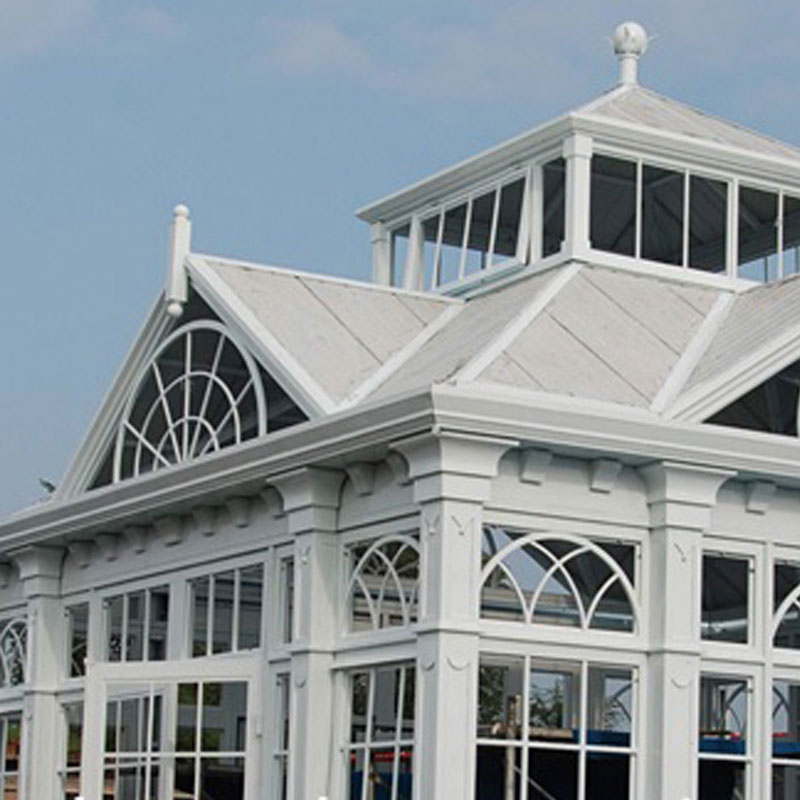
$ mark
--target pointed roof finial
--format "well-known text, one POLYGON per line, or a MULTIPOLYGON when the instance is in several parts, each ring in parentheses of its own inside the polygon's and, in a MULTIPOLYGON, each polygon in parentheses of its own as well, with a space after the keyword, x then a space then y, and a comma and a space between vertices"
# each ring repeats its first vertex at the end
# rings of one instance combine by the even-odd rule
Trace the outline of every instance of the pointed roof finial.
POLYGON ((646 51, 648 43, 648 36, 642 25, 633 21, 628 21, 619 25, 614 32, 612 40, 614 51, 620 62, 620 84, 633 85, 638 83, 638 60, 646 51))
POLYGON ((177 204, 173 212, 173 222, 171 228, 168 266, 165 293, 168 314, 176 318, 182 315, 184 305, 188 297, 188 282, 184 262, 185 258, 189 254, 191 245, 191 224, 189 216, 189 210, 185 204, 177 204))

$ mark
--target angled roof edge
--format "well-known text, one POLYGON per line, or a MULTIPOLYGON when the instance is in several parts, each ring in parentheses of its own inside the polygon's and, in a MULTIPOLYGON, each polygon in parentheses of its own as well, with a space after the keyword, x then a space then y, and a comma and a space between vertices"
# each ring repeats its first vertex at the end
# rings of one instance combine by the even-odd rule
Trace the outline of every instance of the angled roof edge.
POLYGON ((273 377, 311 419, 332 413, 336 407, 336 403, 258 320, 250 310, 215 273, 205 262, 205 257, 190 253, 185 262, 186 268, 196 290, 231 330, 253 353, 273 377))
POLYGON ((775 339, 766 344, 722 373, 702 382, 678 397, 665 414, 667 418, 689 422, 702 422, 800 358, 800 321, 775 339))
POLYGON ((133 382, 138 377, 139 367, 154 351, 174 320, 167 313, 163 293, 159 293, 151 310, 124 358, 86 432, 53 495, 53 500, 61 500, 83 491, 102 461, 111 436, 115 434, 115 424, 129 393, 134 387, 133 382))

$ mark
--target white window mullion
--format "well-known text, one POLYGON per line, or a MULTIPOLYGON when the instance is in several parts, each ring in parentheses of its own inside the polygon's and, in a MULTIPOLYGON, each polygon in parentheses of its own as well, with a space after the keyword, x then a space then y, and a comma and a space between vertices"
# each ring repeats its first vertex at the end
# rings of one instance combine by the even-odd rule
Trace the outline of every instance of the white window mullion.
POLYGON ((437 235, 434 253, 434 257, 431 282, 430 289, 434 289, 441 284, 441 253, 446 212, 443 207, 439 214, 439 219, 437 229, 437 235))
POLYGON ((643 163, 640 157, 636 162, 635 211, 635 252, 634 254, 636 259, 641 259, 642 216, 643 180, 643 163))
POLYGON ((492 218, 486 263, 486 268, 491 267, 494 261, 494 252, 496 241, 497 230, 499 219, 499 214, 502 185, 498 184, 495 188, 493 195, 493 207, 492 218))
POLYGON ((690 204, 691 200, 690 193, 690 189, 691 177, 688 171, 684 171, 683 202, 684 209, 683 218, 683 236, 682 265, 685 269, 689 267, 690 247, 690 204))
POLYGON ((583 800, 586 795, 586 771, 587 749, 588 732, 587 728, 588 716, 588 662, 582 660, 580 672, 579 723, 580 728, 579 741, 579 762, 578 785, 578 796, 579 800, 583 800))
POLYGON ((474 196, 470 196, 468 203, 460 257, 458 278, 459 276, 459 280, 465 276, 467 252, 474 200, 474 196))

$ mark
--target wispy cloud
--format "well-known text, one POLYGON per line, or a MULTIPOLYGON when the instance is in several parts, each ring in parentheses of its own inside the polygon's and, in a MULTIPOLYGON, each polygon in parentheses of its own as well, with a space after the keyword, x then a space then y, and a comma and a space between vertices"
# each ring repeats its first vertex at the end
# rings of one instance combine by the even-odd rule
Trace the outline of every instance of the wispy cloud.
POLYGON ((129 12, 128 19, 136 30, 154 38, 167 41, 179 39, 184 34, 184 28, 179 19, 162 9, 152 6, 146 6, 133 9, 129 12))
POLYGON ((0 0, 0 58, 38 55, 52 48, 77 30, 88 20, 92 7, 92 0, 0 0))

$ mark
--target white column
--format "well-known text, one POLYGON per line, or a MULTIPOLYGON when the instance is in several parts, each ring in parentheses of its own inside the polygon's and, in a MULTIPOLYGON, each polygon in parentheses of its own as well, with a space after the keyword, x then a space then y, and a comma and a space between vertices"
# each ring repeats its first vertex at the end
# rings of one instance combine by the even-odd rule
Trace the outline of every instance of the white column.
POLYGON ((343 473, 315 468, 305 468, 271 478, 270 482, 282 495, 289 528, 295 542, 294 639, 291 647, 289 800, 314 800, 330 795, 330 763, 334 754, 332 741, 333 687, 332 666, 340 599, 339 594, 336 519, 343 473))
POLYGON ((712 511, 720 485, 736 473, 686 464, 663 462, 646 466, 640 470, 647 485, 651 532, 649 568, 650 628, 650 651, 648 657, 647 697, 642 698, 646 709, 647 729, 643 768, 646 776, 645 797, 663 800, 694 800, 697 791, 698 705, 700 659, 700 627, 702 536, 710 527, 712 511))
POLYGON ((474 737, 476 728, 479 644, 478 625, 481 540, 484 502, 489 496, 491 483, 501 457, 516 441, 442 434, 426 435, 396 443, 395 447, 407 458, 416 501, 419 505, 423 568, 418 631, 418 687, 415 762, 415 796, 429 800, 469 800, 473 797, 475 764, 474 737))
POLYGON ((63 551, 57 548, 34 546, 16 552, 12 556, 18 566, 27 604, 28 617, 27 648, 28 653, 22 731, 21 779, 20 796, 24 798, 59 798, 60 787, 57 770, 64 756, 65 742, 60 740, 60 710, 56 693, 64 667, 66 650, 65 631, 60 593, 60 582, 63 551))
POLYGON ((592 139, 584 134, 574 133, 564 141, 563 154, 566 164, 565 209, 565 250, 574 258, 587 259, 590 246, 590 206, 592 139))
POLYGON ((385 224, 380 221, 371 225, 372 263, 372 281, 377 284, 392 285, 392 270, 391 257, 390 234, 385 224))

